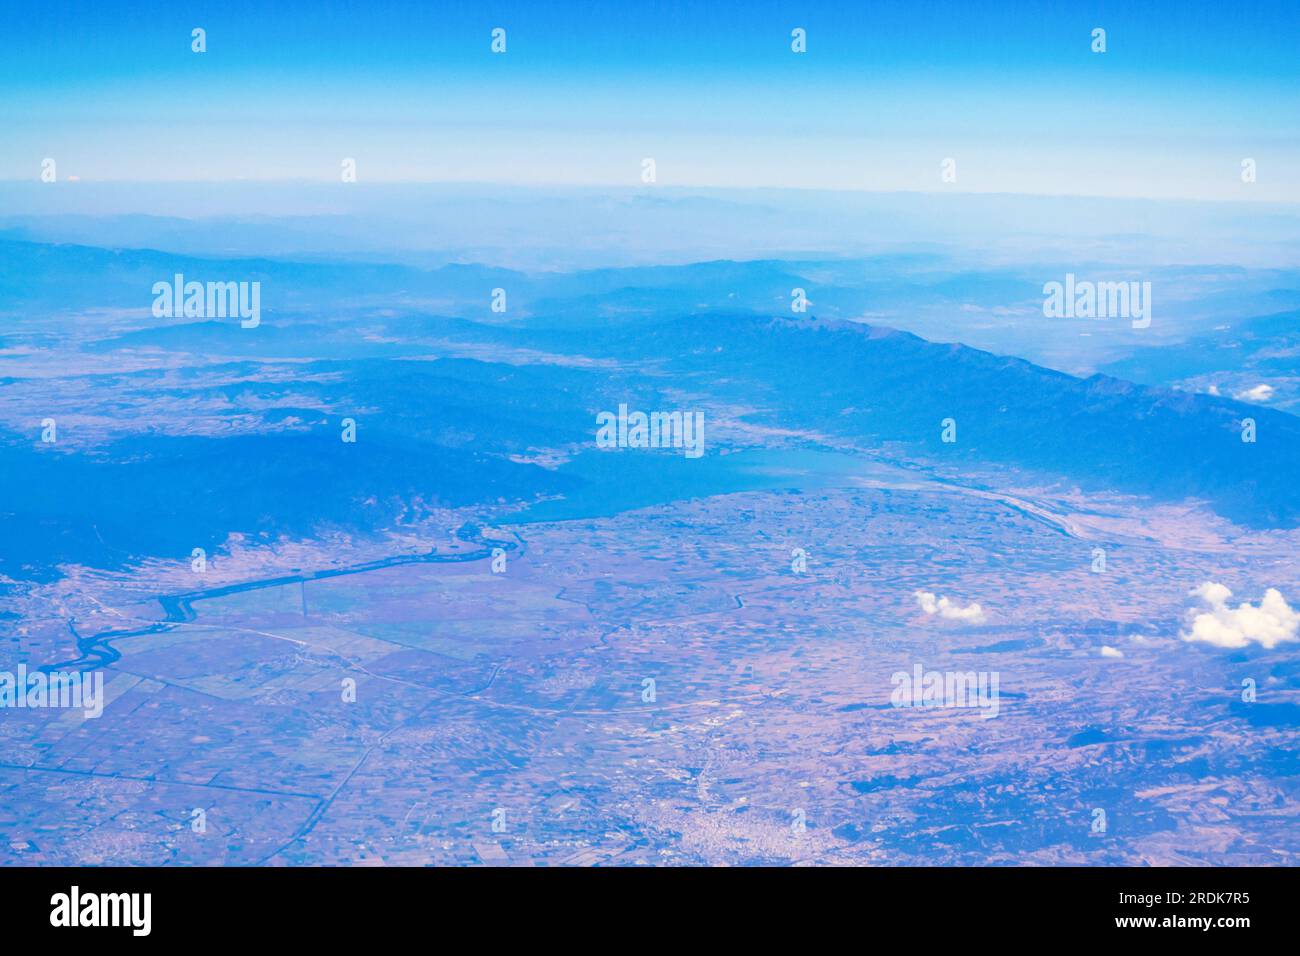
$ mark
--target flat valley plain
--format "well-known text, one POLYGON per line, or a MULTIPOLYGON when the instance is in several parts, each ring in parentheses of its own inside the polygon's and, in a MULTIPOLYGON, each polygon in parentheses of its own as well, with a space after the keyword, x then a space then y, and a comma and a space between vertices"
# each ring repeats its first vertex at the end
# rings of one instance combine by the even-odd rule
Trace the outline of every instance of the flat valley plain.
MULTIPOLYGON (((1293 664, 1192 646, 1179 639, 1191 586, 1213 578, 1250 592, 1260 579, 1295 590, 1294 533, 1249 533, 1194 509, 1023 492, 1010 501, 929 477, 900 485, 849 474, 809 492, 789 473, 786 488, 703 497, 604 517, 476 528, 482 548, 464 541, 454 513, 388 546, 392 554, 461 556, 468 560, 400 564, 194 599, 191 620, 111 640, 103 718, 53 710, 9 711, 1 724, 0 859, 9 864, 886 864, 1295 864, 1298 845, 1293 664), (925 669, 1000 674, 999 710, 892 707, 892 673, 925 669), (944 592, 981 600, 987 619, 978 624, 925 615, 913 595, 941 583, 944 592), (1260 700, 1242 702, 1243 679, 1257 682, 1260 700), (1093 547, 1106 548, 1106 571, 1093 572, 1093 547), (505 553, 505 569, 494 573, 491 545, 505 553), (806 552, 806 571, 792 568, 794 549, 806 552)), ((165 620, 158 601, 140 581, 158 575, 77 573, 25 594, 20 636, 31 659, 75 659, 67 619, 82 633, 128 634, 165 620)), ((283 555, 215 559, 214 585, 293 575, 285 565, 346 570, 384 549, 340 541, 283 555)))

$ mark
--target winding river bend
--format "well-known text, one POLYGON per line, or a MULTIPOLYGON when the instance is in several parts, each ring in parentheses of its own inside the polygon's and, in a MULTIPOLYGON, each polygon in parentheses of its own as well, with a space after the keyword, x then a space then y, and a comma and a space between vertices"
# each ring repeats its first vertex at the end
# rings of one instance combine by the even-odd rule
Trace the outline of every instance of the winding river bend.
POLYGON ((163 611, 163 620, 137 628, 109 629, 86 635, 80 634, 71 620, 67 624, 75 640, 79 656, 72 660, 41 667, 42 671, 73 667, 106 666, 120 659, 121 655, 112 645, 113 640, 164 632, 195 619, 194 604, 201 601, 254 590, 365 573, 393 566, 432 563, 458 563, 484 560, 491 557, 493 547, 523 553, 526 542, 516 533, 513 541, 483 538, 477 526, 466 524, 454 533, 460 541, 478 546, 476 550, 456 553, 441 553, 435 548, 426 553, 397 555, 345 567, 284 575, 170 595, 160 595, 155 598, 163 611))
MULTIPOLYGON (((728 469, 741 469, 749 478, 708 494, 786 486, 819 487, 837 484, 923 493, 964 494, 990 500, 1039 522, 1068 537, 1085 539, 1089 536, 1074 521, 1042 503, 984 488, 968 487, 889 464, 843 453, 799 449, 789 452, 729 456, 728 469)), ((163 632, 195 619, 194 603, 236 593, 362 573, 406 564, 467 562, 488 559, 494 546, 523 554, 527 544, 517 532, 510 532, 515 541, 484 538, 478 526, 469 522, 454 532, 458 540, 477 547, 464 553, 441 553, 435 548, 426 553, 397 555, 341 568, 291 574, 157 597, 163 613, 162 620, 134 628, 105 630, 82 636, 71 621, 67 622, 80 656, 73 660, 40 668, 46 672, 58 668, 112 664, 122 656, 112 645, 113 640, 163 632)), ((600 516, 663 503, 655 496, 626 501, 612 490, 625 485, 641 489, 642 483, 617 482, 595 486, 610 493, 594 494, 573 502, 566 500, 548 501, 524 511, 499 517, 506 525, 525 526, 534 522, 600 516), (604 507, 592 508, 590 499, 604 502, 604 507)), ((669 500, 678 500, 682 494, 668 494, 669 500)))

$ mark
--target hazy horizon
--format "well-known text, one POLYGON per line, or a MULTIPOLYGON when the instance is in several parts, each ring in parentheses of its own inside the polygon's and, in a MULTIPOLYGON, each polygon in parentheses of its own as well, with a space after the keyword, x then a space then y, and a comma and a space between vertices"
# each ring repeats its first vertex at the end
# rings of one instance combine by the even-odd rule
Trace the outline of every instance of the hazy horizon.
POLYGON ((1300 102, 1293 37, 1300 13, 1283 0, 1242 4, 1101 2, 1076 6, 1014 2, 991 8, 944 0, 927 5, 918 30, 915 4, 890 1, 852 12, 828 3, 610 6, 560 3, 446 4, 378 3, 360 11, 339 3, 263 6, 240 2, 190 10, 163 3, 60 5, 0 38, 0 82, 9 92, 0 179, 37 179, 43 158, 57 158, 64 175, 93 180, 337 180, 341 160, 355 158, 359 181, 436 180, 617 185, 637 183, 644 158, 655 158, 661 185, 919 189, 938 187, 942 161, 957 162, 948 191, 1300 201, 1296 178, 1284 173, 1300 161, 1300 102), (1246 157, 1256 161, 1259 177, 1246 189, 1237 173, 1246 157), (190 51, 195 28, 206 30, 203 54, 190 51), (1105 53, 1093 52, 1095 29, 1105 30, 1105 53), (793 30, 803 30, 804 53, 792 53, 793 30), (504 30, 504 53, 491 51, 495 29, 504 30))

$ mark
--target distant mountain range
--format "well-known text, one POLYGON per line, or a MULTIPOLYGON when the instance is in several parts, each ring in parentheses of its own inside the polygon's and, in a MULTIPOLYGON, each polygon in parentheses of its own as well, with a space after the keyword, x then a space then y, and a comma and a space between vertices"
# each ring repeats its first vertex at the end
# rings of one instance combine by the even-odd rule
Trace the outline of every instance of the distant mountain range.
POLYGON ((1300 418, 1225 398, 1143 386, 1100 374, 1084 379, 964 346, 931 343, 909 333, 852 323, 710 315, 691 316, 633 329, 538 335, 537 343, 557 351, 576 349, 629 362, 654 363, 680 387, 697 388, 740 404, 761 405, 766 422, 883 442, 894 442, 939 460, 986 460, 1054 472, 1095 490, 1107 488, 1165 498, 1203 497, 1229 518, 1248 524, 1293 526, 1300 518, 1300 418), (957 443, 942 443, 940 422, 949 417, 957 422, 957 443), (1254 418, 1256 442, 1242 442, 1243 419, 1254 418))
POLYGON ((1130 357, 1107 364, 1103 369, 1106 373, 1146 384, 1185 383, 1204 391, 1212 387, 1222 393, 1235 394, 1261 384, 1268 386, 1268 405, 1293 412, 1300 408, 1300 311, 1290 310, 1225 324, 1205 334, 1192 337, 1186 342, 1136 350, 1130 357))
MULTIPOLYGON (((400 299, 414 287, 431 296, 481 294, 490 281, 516 281, 517 275, 459 265, 429 272, 401 267, 191 260, 160 253, 0 242, 0 289, 17 308, 4 342, 24 344, 23 303, 107 305, 133 299, 144 309, 150 282, 179 270, 201 277, 283 281, 295 289, 296 304, 247 331, 231 321, 133 319, 57 328, 59 341, 49 346, 50 320, 42 321, 41 348, 62 348, 70 365, 48 413, 74 419, 90 407, 149 407, 150 416, 136 423, 122 412, 113 439, 75 452, 40 446, 33 421, 15 416, 10 397, 46 386, 14 369, 0 383, 0 419, 8 430, 0 447, 0 571, 16 577, 46 575, 60 563, 108 565, 219 544, 226 534, 305 535, 322 526, 377 532, 410 512, 411 503, 506 508, 548 497, 596 493, 590 462, 597 412, 627 402, 645 409, 679 409, 684 402, 752 409, 751 421, 786 429, 827 434, 939 463, 1001 464, 1066 479, 1087 490, 1112 490, 1170 500, 1200 498, 1234 521, 1264 528, 1300 524, 1300 417, 1221 397, 1142 385, 1105 375, 1079 378, 1013 358, 861 323, 735 311, 690 312, 681 303, 729 282, 778 294, 793 279, 767 263, 718 263, 529 280, 546 308, 523 321, 484 323, 424 311, 400 299), (164 379, 152 370, 93 375, 76 371, 79 354, 110 360, 125 349, 174 355, 178 364, 164 379), (255 429, 190 428, 189 415, 226 420, 237 415, 255 429), (338 422, 351 413, 359 420, 359 443, 341 443, 338 422), (944 419, 955 420, 956 442, 941 440, 944 419), (1256 442, 1241 441, 1246 418, 1254 419, 1256 442), (531 463, 559 450, 554 468, 531 463)), ((666 499, 727 491, 734 476, 693 463, 637 456, 617 459, 629 469, 609 481, 661 487, 666 499)), ((1291 314, 1252 326, 1243 342, 1277 342, 1293 334, 1291 314)))

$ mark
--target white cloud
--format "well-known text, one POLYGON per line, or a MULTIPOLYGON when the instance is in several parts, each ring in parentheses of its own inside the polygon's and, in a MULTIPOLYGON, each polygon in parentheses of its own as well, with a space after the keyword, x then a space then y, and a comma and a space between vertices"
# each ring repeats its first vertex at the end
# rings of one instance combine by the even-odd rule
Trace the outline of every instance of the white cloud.
POLYGON ((1251 388, 1240 391, 1234 394, 1234 398, 1241 401, 1260 402, 1265 402, 1271 399, 1275 391, 1272 385, 1264 384, 1259 384, 1251 388))
POLYGON ((914 594, 922 610, 928 615, 936 614, 946 619, 966 621, 974 623, 984 623, 986 616, 979 604, 973 602, 965 607, 961 607, 946 597, 937 597, 934 593, 917 590, 914 594))
POLYGON ((1106 645, 1102 645, 1100 652, 1102 657, 1111 658, 1123 658, 1124 656, 1122 651, 1114 647, 1106 645))
POLYGON ((1276 589, 1268 588, 1258 607, 1244 601, 1234 608, 1227 604, 1233 593, 1222 584, 1207 581, 1191 591, 1191 595, 1199 598, 1207 610, 1189 610, 1191 619, 1190 630, 1180 635, 1184 641, 1193 642, 1198 641, 1225 648, 1243 648, 1254 642, 1270 649, 1281 643, 1296 641, 1300 630, 1300 613, 1292 609, 1276 589))

